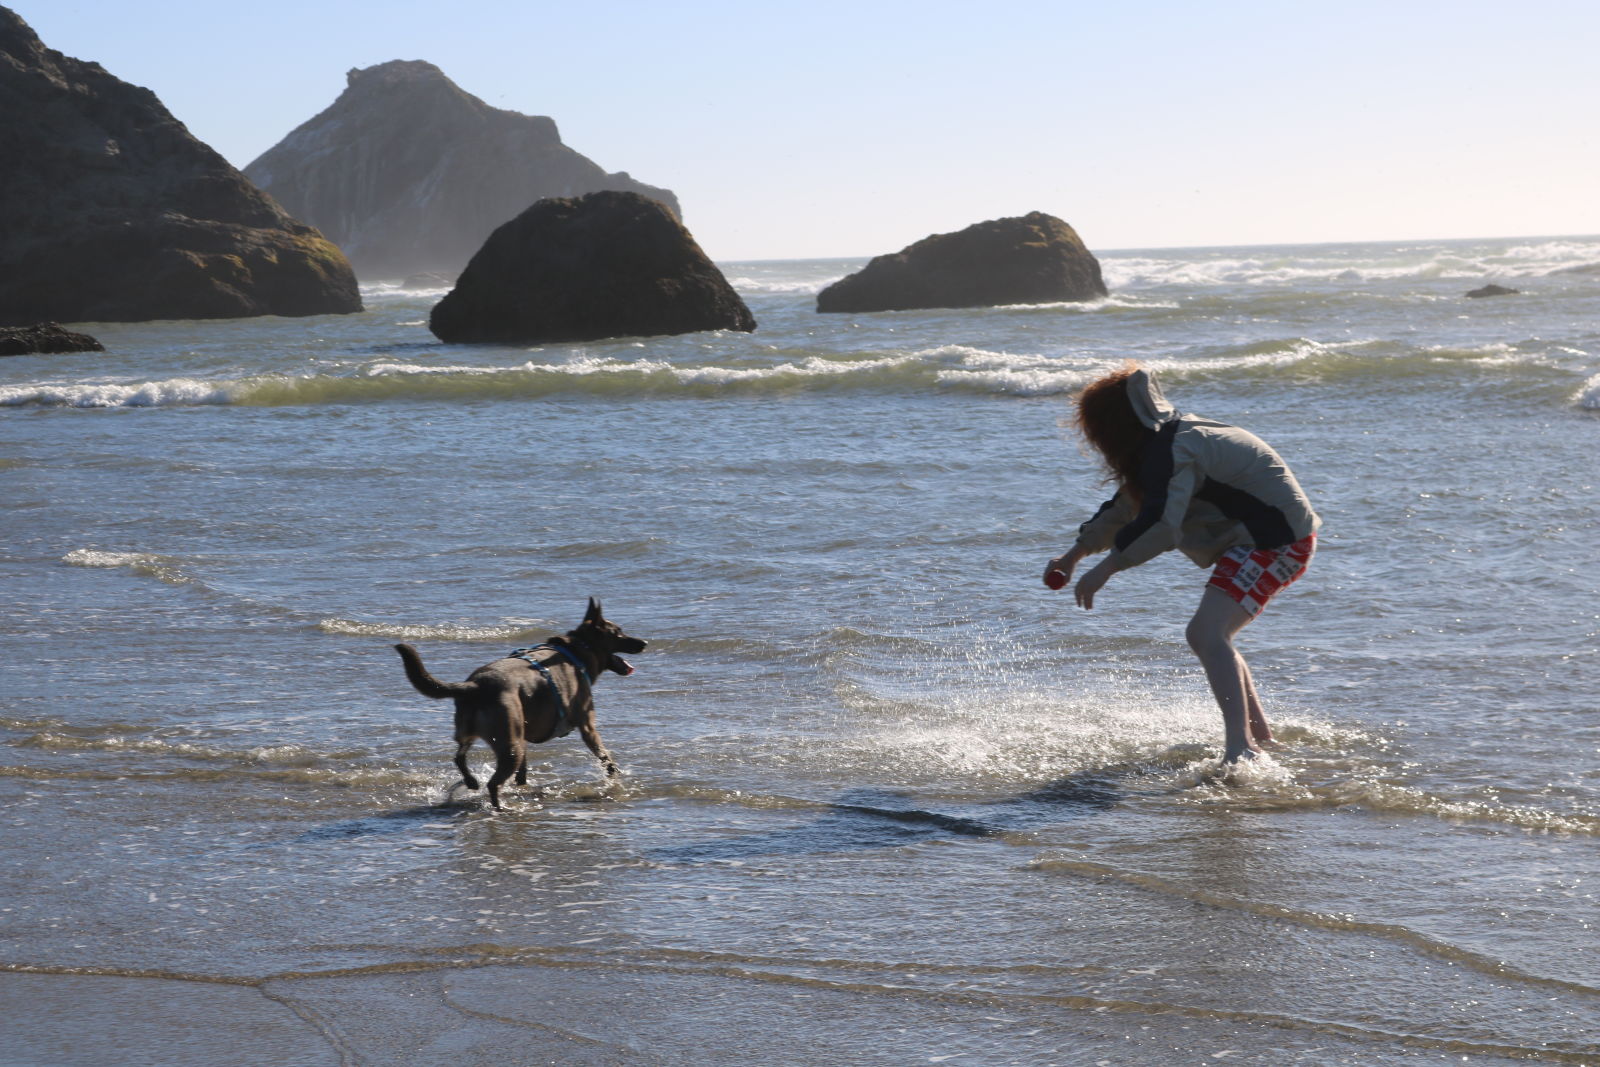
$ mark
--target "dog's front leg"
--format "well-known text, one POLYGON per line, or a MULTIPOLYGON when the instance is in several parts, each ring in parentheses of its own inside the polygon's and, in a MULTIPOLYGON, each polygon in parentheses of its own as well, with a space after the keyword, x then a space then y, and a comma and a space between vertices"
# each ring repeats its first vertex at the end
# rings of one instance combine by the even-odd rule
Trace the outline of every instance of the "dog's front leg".
POLYGON ((579 730, 585 744, 599 761, 605 770, 608 777, 615 777, 620 775, 620 769, 604 745, 594 724, 588 721, 579 724, 579 730))

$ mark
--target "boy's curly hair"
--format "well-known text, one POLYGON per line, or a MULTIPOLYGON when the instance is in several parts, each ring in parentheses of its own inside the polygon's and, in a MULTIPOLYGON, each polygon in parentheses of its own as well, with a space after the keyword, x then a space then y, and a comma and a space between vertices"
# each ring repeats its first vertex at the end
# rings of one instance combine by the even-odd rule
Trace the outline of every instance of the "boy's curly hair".
POLYGON ((1128 397, 1127 380, 1141 367, 1130 360, 1121 368, 1093 381, 1077 394, 1074 425, 1086 441, 1095 448, 1105 463, 1112 481, 1137 504, 1141 501, 1138 482, 1139 466, 1144 447, 1155 434, 1139 420, 1128 397))

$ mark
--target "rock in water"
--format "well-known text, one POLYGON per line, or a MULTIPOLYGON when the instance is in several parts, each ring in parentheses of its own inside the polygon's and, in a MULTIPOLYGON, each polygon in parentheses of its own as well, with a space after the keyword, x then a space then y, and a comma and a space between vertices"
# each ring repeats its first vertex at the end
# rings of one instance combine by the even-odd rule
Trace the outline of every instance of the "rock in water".
POLYGON ((347 87, 335 102, 246 167, 244 173, 298 216, 319 227, 341 247, 364 279, 396 279, 423 272, 456 274, 496 228, 542 197, 569 197, 599 190, 636 191, 678 209, 673 193, 637 182, 624 172, 610 173, 562 143, 554 120, 495 108, 460 89, 434 65, 419 61, 394 61, 347 73, 347 87))
POLYGON ((0 356, 31 354, 54 354, 105 350, 102 344, 91 336, 66 330, 58 324, 47 322, 24 327, 0 327, 0 356))
POLYGON ((339 249, 313 229, 298 222, 174 118, 151 91, 124 83, 98 66, 46 48, 28 25, 11 10, 0 7, 0 292, 0 325, 25 325, 48 319, 71 322, 321 314, 362 310, 355 277, 339 249))
POLYGON ((981 222, 958 232, 929 236, 894 254, 874 257, 865 268, 823 289, 817 297, 818 312, 860 312, 947 307, 973 307, 1094 300, 1108 295, 1098 262, 1068 223, 1044 213, 1034 212, 1024 216, 981 222))
POLYGON ((443 341, 525 344, 590 341, 617 337, 676 334, 719 329, 753 331, 757 324, 741 298, 664 204, 636 193, 598 192, 579 197, 541 200, 493 232, 462 273, 455 287, 432 311, 429 328, 443 341))
POLYGON ((1480 298, 1509 295, 1519 295, 1519 290, 1505 287, 1495 284, 1487 284, 1483 287, 1464 293, 1467 298, 1480 298))

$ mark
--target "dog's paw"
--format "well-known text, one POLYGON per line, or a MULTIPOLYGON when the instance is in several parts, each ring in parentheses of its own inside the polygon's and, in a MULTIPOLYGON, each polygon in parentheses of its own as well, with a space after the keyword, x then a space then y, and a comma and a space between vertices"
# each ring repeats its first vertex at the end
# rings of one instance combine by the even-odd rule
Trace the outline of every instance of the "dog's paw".
POLYGON ((474 777, 469 775, 464 777, 462 782, 468 789, 476 791, 480 788, 480 782, 474 777))

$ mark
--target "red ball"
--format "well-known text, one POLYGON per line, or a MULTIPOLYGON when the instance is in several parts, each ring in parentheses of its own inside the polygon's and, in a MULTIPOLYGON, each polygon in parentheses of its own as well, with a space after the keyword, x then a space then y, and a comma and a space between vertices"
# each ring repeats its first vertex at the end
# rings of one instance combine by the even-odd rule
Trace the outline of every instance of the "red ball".
POLYGON ((1055 570, 1051 570, 1045 573, 1044 580, 1045 584, 1052 590, 1058 590, 1064 587, 1067 582, 1067 575, 1061 571, 1055 570))

